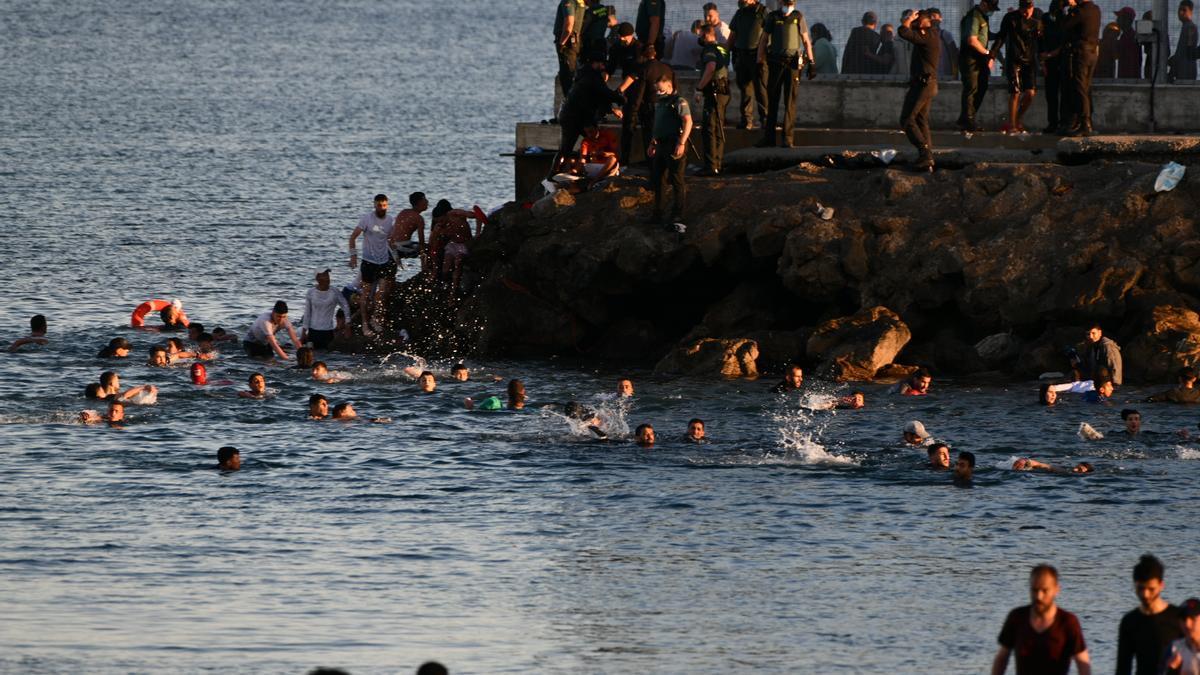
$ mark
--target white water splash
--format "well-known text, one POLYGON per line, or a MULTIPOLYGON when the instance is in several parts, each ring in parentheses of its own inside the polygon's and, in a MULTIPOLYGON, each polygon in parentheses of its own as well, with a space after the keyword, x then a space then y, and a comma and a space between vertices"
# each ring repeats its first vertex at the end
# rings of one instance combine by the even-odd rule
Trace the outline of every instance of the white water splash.
POLYGON ((1181 446, 1176 448, 1176 451, 1179 459, 1184 460, 1200 460, 1200 449, 1184 447, 1181 446))
MULTIPOLYGON (((858 462, 853 458, 832 454, 818 441, 825 424, 815 425, 807 410, 802 408, 785 412, 775 416, 775 420, 779 425, 778 430, 782 455, 768 453, 762 463, 787 463, 849 465, 857 466, 858 462)), ((805 400, 823 395, 811 394, 805 400)))

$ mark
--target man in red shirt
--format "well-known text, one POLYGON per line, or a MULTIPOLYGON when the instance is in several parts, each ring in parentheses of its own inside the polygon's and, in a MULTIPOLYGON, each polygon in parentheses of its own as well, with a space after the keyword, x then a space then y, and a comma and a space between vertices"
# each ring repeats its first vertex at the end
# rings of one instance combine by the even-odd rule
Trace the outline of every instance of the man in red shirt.
POLYGON ((1017 675, 1067 675, 1073 659, 1079 675, 1091 675, 1090 659, 1078 619, 1075 615, 1057 607, 1056 598, 1060 590, 1057 569, 1050 565, 1044 564, 1033 567, 1030 576, 1030 590, 1031 604, 1014 609, 1009 614, 999 635, 1000 646, 993 662, 992 675, 1004 675, 1011 654, 1015 654, 1017 675))
POLYGON ((580 154, 583 160, 587 179, 591 182, 598 181, 616 174, 618 165, 619 140, 614 132, 594 126, 585 129, 585 135, 580 150, 580 154))

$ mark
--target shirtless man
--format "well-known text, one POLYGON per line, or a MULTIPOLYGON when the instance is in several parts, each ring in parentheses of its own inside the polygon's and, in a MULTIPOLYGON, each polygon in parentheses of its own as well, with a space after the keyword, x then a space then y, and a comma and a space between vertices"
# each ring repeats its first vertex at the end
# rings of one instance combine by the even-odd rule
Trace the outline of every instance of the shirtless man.
POLYGON ((653 427, 649 424, 640 424, 635 431, 635 442, 639 447, 648 449, 654 447, 656 438, 653 427))
POLYGON ((327 384, 341 383, 341 379, 330 375, 326 364, 322 361, 317 361, 312 365, 311 372, 312 379, 319 382, 327 384))
POLYGON ((42 346, 46 345, 50 341, 46 338, 47 328, 47 323, 44 315, 34 315, 30 320, 31 331, 29 336, 14 340, 7 350, 10 352, 15 352, 25 345, 34 344, 42 346))
POLYGON ((935 443, 927 448, 927 452, 929 461, 929 468, 936 470, 946 470, 950 469, 950 451, 948 446, 944 443, 935 443))
POLYGON ((423 192, 414 192, 409 196, 410 208, 402 210, 396 215, 392 231, 388 239, 389 247, 398 251, 401 256, 408 257, 413 252, 411 239, 415 231, 417 237, 415 253, 419 257, 422 273, 429 273, 429 261, 425 238, 425 223, 421 214, 430 206, 423 192))
POLYGON ((618 398, 632 398, 634 395, 634 386, 631 379, 627 378, 621 378, 618 383, 617 394, 618 398))
POLYGON ((327 418, 329 414, 328 399, 324 396, 320 394, 312 394, 309 398, 308 419, 313 420, 323 420, 327 418))
POLYGON ((482 228, 482 219, 472 212, 453 208, 449 201, 443 199, 438 202, 432 213, 433 219, 430 238, 431 263, 438 280, 445 280, 448 276, 452 281, 452 290, 458 289, 462 271, 462 262, 469 252, 468 244, 480 235, 482 228), (473 235, 466 219, 474 219, 476 223, 473 235))
POLYGON ((700 418, 696 418, 689 421, 687 431, 684 438, 685 441, 698 444, 706 442, 706 434, 705 423, 700 418))
POLYGON ((437 387, 436 379, 432 372, 428 371, 423 371, 417 378, 417 384, 420 392, 426 394, 430 394, 435 392, 437 387))
POLYGON ((248 385, 249 389, 238 393, 239 397, 259 399, 264 398, 266 394, 266 388, 265 377, 260 373, 254 373, 248 377, 248 385))
POLYGON ((110 399, 108 404, 107 413, 103 416, 92 410, 85 410, 80 415, 80 421, 85 424, 90 424, 102 422, 107 422, 112 426, 118 426, 124 419, 124 403, 115 399, 110 399))
POLYGON ((217 469, 224 471, 235 471, 239 470, 241 465, 240 452, 236 447, 229 446, 219 448, 217 455, 218 464, 217 469))

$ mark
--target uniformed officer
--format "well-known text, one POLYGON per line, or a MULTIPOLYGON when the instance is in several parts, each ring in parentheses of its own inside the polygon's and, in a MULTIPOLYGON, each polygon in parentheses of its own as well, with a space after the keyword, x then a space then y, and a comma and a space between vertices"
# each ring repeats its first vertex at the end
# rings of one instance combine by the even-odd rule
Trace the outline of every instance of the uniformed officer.
POLYGON ((638 107, 641 103, 643 87, 643 69, 645 62, 642 45, 635 40, 633 24, 627 22, 619 25, 617 29, 617 39, 610 48, 607 69, 611 75, 620 70, 621 78, 617 90, 624 95, 626 100, 623 111, 619 158, 621 165, 628 165, 631 153, 633 137, 638 121, 638 107))
POLYGON ((586 53, 599 55, 606 58, 608 45, 606 37, 613 17, 609 6, 601 4, 600 0, 586 0, 586 5, 583 12, 581 35, 582 50, 586 53))
POLYGON ((554 33, 559 66, 558 83, 565 98, 573 81, 580 49, 580 35, 582 27, 582 15, 585 7, 584 0, 559 0, 554 27, 554 33))
POLYGON ((756 147, 776 147, 776 127, 780 102, 784 102, 783 132, 782 147, 792 147, 793 129, 796 98, 802 66, 807 64, 809 80, 816 76, 811 40, 807 24, 803 14, 795 9, 795 0, 781 0, 779 9, 768 14, 758 48, 757 58, 760 63, 766 62, 768 69, 768 103, 764 137, 756 147))
POLYGON ((766 5, 756 0, 740 0, 738 9, 730 22, 731 33, 729 38, 736 83, 741 95, 741 114, 740 129, 753 129, 753 114, 756 108, 759 126, 765 125, 767 100, 767 67, 757 58, 757 49, 762 33, 767 13, 766 5))
POLYGON ((649 152, 654 124, 657 95, 654 83, 666 76, 673 77, 674 71, 669 65, 659 60, 657 51, 654 45, 644 45, 642 49, 642 69, 641 88, 636 92, 638 97, 636 103, 638 122, 641 132, 641 140, 644 154, 648 165, 651 164, 649 152))
POLYGON ((1070 75, 1064 97, 1068 114, 1064 116, 1067 128, 1062 130, 1067 136, 1088 136, 1092 134, 1091 115, 1091 84, 1098 58, 1101 15, 1099 8, 1090 0, 1067 0, 1067 4, 1072 8, 1062 26, 1069 40, 1071 52, 1069 65, 1070 75))
POLYGON ((959 55, 960 77, 962 81, 961 106, 960 115, 957 123, 959 128, 966 133, 973 133, 977 131, 976 114, 987 92, 991 70, 995 60, 994 55, 988 48, 989 41, 994 37, 989 28, 989 17, 998 8, 998 0, 982 0, 964 15, 960 27, 964 42, 959 55))
POLYGON ((730 90, 728 76, 729 50, 717 42, 716 26, 706 24, 701 28, 700 39, 702 50, 700 63, 702 72, 697 88, 697 98, 703 97, 703 123, 704 168, 699 175, 717 176, 722 168, 725 140, 724 127, 727 107, 730 100, 730 90))
POLYGON ((1068 61, 1066 39, 1062 25, 1065 19, 1063 11, 1063 0, 1052 0, 1049 10, 1043 16, 1044 29, 1039 45, 1039 57, 1044 67, 1045 73, 1044 89, 1048 124, 1043 133, 1051 134, 1057 132, 1063 117, 1064 79, 1066 78, 1068 61))
POLYGON ((932 171, 934 164, 932 152, 932 137, 929 124, 929 120, 932 103, 938 92, 938 81, 937 74, 942 44, 940 31, 933 27, 929 9, 907 14, 902 20, 898 33, 901 38, 914 46, 909 66, 910 82, 901 113, 901 126, 910 142, 917 148, 919 155, 915 168, 924 171, 932 171))
POLYGON ((636 18, 636 36, 639 42, 645 45, 653 45, 660 58, 665 54, 664 50, 665 46, 664 25, 666 12, 665 5, 667 0, 640 0, 636 18))
POLYGON ((655 193, 654 210, 651 223, 664 223, 663 212, 666 190, 669 183, 674 191, 673 206, 668 224, 681 222, 686 204, 686 186, 684 176, 686 164, 686 150, 693 123, 689 105, 686 99, 677 92, 673 73, 664 72, 650 83, 657 95, 651 145, 648 151, 651 162, 651 183, 655 193))

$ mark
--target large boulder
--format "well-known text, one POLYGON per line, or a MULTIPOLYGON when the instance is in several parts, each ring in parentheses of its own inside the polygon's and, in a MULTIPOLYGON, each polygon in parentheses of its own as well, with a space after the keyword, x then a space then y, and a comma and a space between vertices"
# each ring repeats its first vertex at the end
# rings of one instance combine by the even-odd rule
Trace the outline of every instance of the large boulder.
POLYGON ((881 305, 862 310, 852 316, 830 320, 820 325, 808 341, 807 352, 809 358, 818 361, 817 374, 831 377, 838 381, 864 381, 873 379, 877 371, 890 363, 911 338, 910 330, 897 314, 881 305))
POLYGON ((570 192, 561 189, 549 194, 535 202, 531 210, 534 217, 540 219, 548 219, 553 217, 561 211, 573 207, 576 203, 576 199, 570 192))
POLYGON ((1177 368, 1200 365, 1200 316, 1196 311, 1173 305, 1161 305, 1153 308, 1145 331, 1138 335, 1122 348, 1125 379, 1130 381, 1153 382, 1173 382, 1177 368))
POLYGON ((718 375, 728 378, 756 379, 758 375, 756 362, 759 354, 757 342, 747 339, 715 339, 707 338, 688 342, 678 347, 661 360, 655 368, 655 373, 709 376, 718 375))

